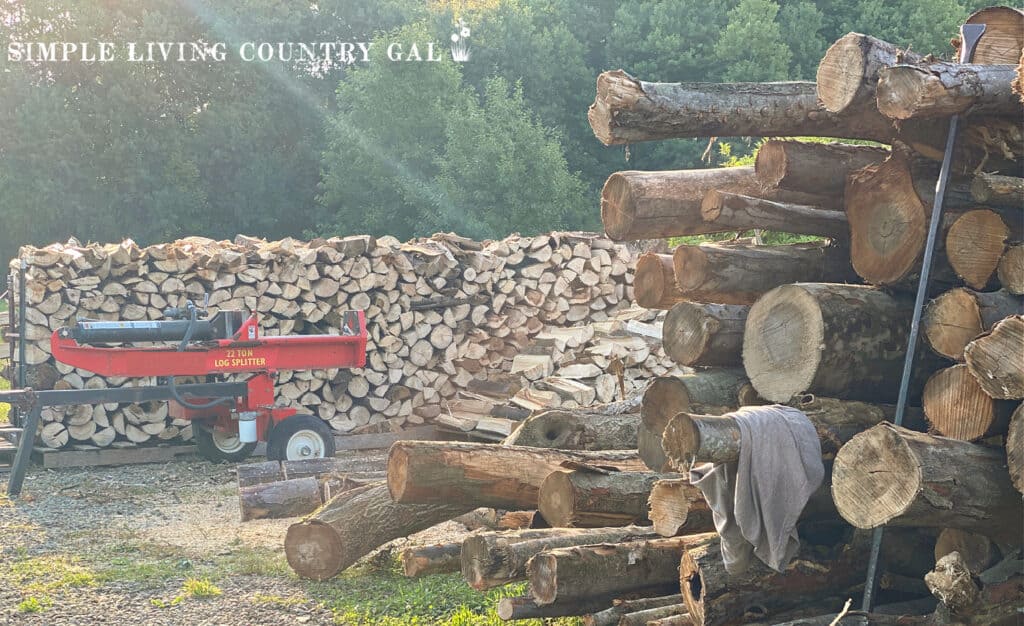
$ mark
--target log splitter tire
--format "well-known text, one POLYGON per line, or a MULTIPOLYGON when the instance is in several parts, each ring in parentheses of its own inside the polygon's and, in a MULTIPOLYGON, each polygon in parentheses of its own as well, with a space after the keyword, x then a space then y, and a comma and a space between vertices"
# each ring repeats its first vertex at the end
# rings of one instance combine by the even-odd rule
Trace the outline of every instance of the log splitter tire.
POLYGON ((308 415, 293 415, 275 425, 269 432, 266 455, 268 460, 299 460, 303 459, 333 457, 336 451, 333 433, 325 422, 316 416, 308 415))

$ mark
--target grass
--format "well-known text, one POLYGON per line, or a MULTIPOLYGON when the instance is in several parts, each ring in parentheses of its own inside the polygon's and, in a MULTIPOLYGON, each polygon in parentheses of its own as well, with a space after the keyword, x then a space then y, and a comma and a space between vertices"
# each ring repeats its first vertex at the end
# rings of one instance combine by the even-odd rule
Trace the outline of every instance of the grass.
POLYGON ((70 588, 92 587, 97 585, 97 580, 92 570, 80 563, 78 559, 62 555, 49 555, 29 557, 22 551, 16 551, 12 558, 8 559, 8 564, 0 570, 0 584, 15 589, 24 596, 17 606, 17 611, 23 613, 36 613, 44 611, 54 604, 52 596, 70 588))
POLYGON ((157 598, 151 599, 151 604, 159 608, 166 608, 177 605, 188 599, 199 599, 210 598, 222 595, 222 591, 217 587, 207 578, 200 579, 188 578, 184 582, 178 595, 167 601, 157 598))

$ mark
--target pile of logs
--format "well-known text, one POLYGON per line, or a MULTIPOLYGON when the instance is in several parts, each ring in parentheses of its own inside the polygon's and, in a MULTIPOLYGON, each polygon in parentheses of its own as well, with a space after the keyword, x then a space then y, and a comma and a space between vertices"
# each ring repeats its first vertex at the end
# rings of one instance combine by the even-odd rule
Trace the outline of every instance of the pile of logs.
MULTIPOLYGON (((499 439, 511 432, 516 420, 540 408, 574 408, 624 397, 651 377, 682 370, 661 351, 660 326, 663 313, 627 309, 632 301, 633 255, 628 246, 588 233, 554 233, 532 237, 515 236, 482 243, 446 234, 402 244, 390 237, 353 236, 304 242, 292 240, 270 242, 239 236, 232 242, 195 238, 141 248, 132 242, 80 245, 75 240, 42 248, 24 247, 12 264, 12 294, 19 294, 17 267, 25 261, 26 315, 25 351, 28 384, 37 389, 97 388, 152 384, 148 379, 99 376, 55 362, 50 353, 50 333, 78 318, 141 320, 161 318, 163 309, 209 295, 210 308, 257 312, 265 334, 338 333, 344 309, 365 309, 369 333, 367 367, 353 370, 285 371, 278 373, 278 403, 320 416, 338 433, 397 432, 405 426, 437 421, 457 431, 473 431, 499 439)), ((108 405, 47 408, 42 415, 41 444, 54 448, 72 443, 108 446, 117 439, 136 443, 191 438, 190 421, 168 417, 165 403, 108 405)))
POLYGON ((597 138, 607 144, 712 136, 811 136, 872 140, 872 145, 770 139, 761 146, 754 166, 694 171, 619 172, 609 177, 600 199, 604 228, 614 241, 736 232, 732 241, 681 245, 671 254, 648 253, 635 261, 634 296, 640 306, 667 312, 660 331, 664 352, 688 371, 656 378, 644 391, 639 408, 630 402, 533 415, 503 444, 397 442, 389 452, 386 481, 341 494, 289 529, 284 549, 299 576, 330 578, 381 544, 478 507, 534 511, 531 529, 476 532, 459 545, 434 546, 411 555, 437 572, 459 570, 471 586, 482 590, 526 579, 529 594, 500 600, 497 611, 505 619, 586 614, 586 624, 1011 624, 1020 618, 1024 472, 1024 346, 1022 217, 1024 206, 1022 104, 1010 87, 1021 55, 1024 12, 997 6, 970 17, 988 26, 973 65, 959 65, 921 56, 855 32, 834 43, 819 66, 817 83, 712 85, 645 83, 618 71, 601 74, 589 118, 597 138), (771 403, 788 404, 803 411, 818 432, 827 478, 799 517, 800 551, 781 573, 757 562, 743 575, 727 574, 708 504, 686 473, 693 462, 732 463, 741 455, 737 407, 771 403), (892 425, 947 120, 953 112, 965 116, 955 151, 921 341, 903 426, 892 425), (873 613, 838 615, 847 600, 863 593, 872 529, 885 525, 877 600, 873 613), (802 243, 768 246, 739 238, 751 229, 806 235, 802 243))

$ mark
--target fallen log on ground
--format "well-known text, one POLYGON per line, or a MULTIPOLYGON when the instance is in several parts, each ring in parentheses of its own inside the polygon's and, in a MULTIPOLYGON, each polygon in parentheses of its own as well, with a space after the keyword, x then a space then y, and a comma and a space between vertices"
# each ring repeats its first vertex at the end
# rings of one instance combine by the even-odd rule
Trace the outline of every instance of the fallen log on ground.
POLYGON ((552 472, 541 484, 538 501, 538 509, 548 523, 555 527, 593 528, 622 526, 634 524, 645 525, 649 523, 647 507, 648 499, 654 482, 672 476, 650 472, 594 472, 582 470, 552 472))
POLYGON ((532 558, 526 566, 532 596, 541 605, 576 597, 605 597, 609 602, 628 593, 643 593, 649 595, 671 594, 679 590, 678 569, 685 545, 711 540, 711 534, 687 537, 663 538, 641 541, 560 548, 543 552, 532 558))
POLYGON ((931 427, 930 431, 943 436, 966 441, 974 441, 987 437, 1005 433, 1013 407, 1011 402, 991 399, 964 363, 935 372, 926 385, 922 397, 923 410, 931 427))
POLYGON ((758 179, 767 189, 778 188, 799 192, 842 196, 845 192, 846 178, 853 171, 879 163, 889 156, 889 150, 883 147, 832 143, 823 143, 773 139, 763 143, 756 154, 755 171, 758 179))
POLYGON ((535 415, 525 420, 505 441, 505 445, 510 445, 567 450, 627 450, 636 446, 640 417, 639 413, 609 414, 593 413, 586 409, 569 410, 553 409, 535 415))
POLYGON ((519 596, 499 599, 496 612, 500 619, 507 621, 540 618, 547 618, 579 615, 580 613, 603 610, 611 602, 603 596, 595 597, 571 598, 567 600, 548 604, 540 604, 531 596, 519 596))
POLYGON ((714 224, 720 232, 743 231, 761 229, 826 237, 845 242, 849 240, 849 229, 844 211, 790 203, 777 202, 756 197, 715 190, 711 190, 705 195, 701 205, 701 216, 706 224, 714 224))
POLYGON ((592 529, 570 529, 560 528, 519 530, 521 531, 484 533, 469 536, 463 541, 461 553, 461 571, 468 584, 478 590, 488 589, 526 578, 526 566, 529 559, 545 550, 598 543, 610 543, 655 537, 650 528, 637 526, 627 527, 592 529))
POLYGON ((742 366, 742 337, 749 306, 743 305, 713 304, 690 302, 678 302, 666 314, 662 329, 662 345, 667 355, 679 364, 687 366, 742 366))
MULTIPOLYGON (((780 286, 765 294, 750 309, 745 327, 743 357, 745 370, 758 393, 768 401, 785 402, 804 392, 844 399, 890 402, 895 399, 903 366, 905 345, 913 306, 912 298, 865 286, 815 283, 780 286)), ((915 369, 915 376, 909 398, 914 404, 928 375, 940 366, 939 359, 926 349, 921 349, 915 369)))
POLYGON ((715 528, 711 510, 699 488, 691 485, 688 477, 660 479, 652 487, 649 501, 649 515, 656 533, 661 536, 670 537, 711 531, 715 528))
POLYGON ((902 120, 914 118, 947 118, 953 115, 1004 115, 1020 117, 1022 111, 1019 97, 1010 89, 1017 65, 995 65, 931 62, 917 65, 903 64, 881 68, 876 89, 876 99, 879 112, 893 119, 902 120))
POLYGON ((1018 541, 1022 520, 1021 498, 1013 487, 1006 469, 1006 455, 1002 450, 989 448, 980 445, 916 432, 889 424, 881 424, 856 436, 840 449, 833 466, 832 493, 838 511, 846 521, 858 528, 874 528, 881 525, 963 529, 982 533, 992 538, 1011 537, 1018 541))
POLYGON ((333 498, 305 519, 289 526, 284 544, 287 561, 298 576, 317 580, 325 580, 333 577, 373 550, 394 539, 404 537, 472 510, 477 507, 457 503, 416 505, 402 504, 392 501, 385 483, 381 482, 348 491, 333 498))
POLYGON ((979 292, 964 288, 956 288, 942 294, 930 302, 924 311, 923 328, 925 338, 934 351, 943 356, 958 361, 964 360, 964 348, 972 341, 1007 316, 1021 312, 1024 302, 1021 298, 1005 291, 987 292, 979 292))
POLYGON ((995 324, 989 332, 976 339, 965 347, 964 354, 967 366, 986 394, 997 399, 1024 399, 1024 359, 1021 359, 1021 347, 1024 343, 1024 315, 1012 315, 995 324))
POLYGON ((323 503, 319 479, 312 477, 306 477, 267 483, 262 483, 239 488, 239 498, 241 521, 270 518, 299 517, 317 509, 323 503))
POLYGON ((616 626, 624 615, 653 608, 675 605, 682 601, 682 597, 679 593, 670 595, 630 600, 624 600, 616 599, 611 607, 602 611, 583 616, 583 626, 616 626))
POLYGON ((453 543, 411 547, 403 550, 400 556, 403 572, 406 577, 417 577, 440 573, 456 572, 460 570, 460 560, 462 541, 453 543))
POLYGON ((664 429, 670 419, 679 412, 690 411, 713 414, 726 412, 736 408, 739 389, 747 381, 742 369, 731 368, 727 369, 711 369, 679 376, 659 377, 650 384, 644 394, 641 411, 641 422, 638 433, 638 453, 647 467, 656 472, 667 471, 667 459, 662 448, 661 440, 664 429))

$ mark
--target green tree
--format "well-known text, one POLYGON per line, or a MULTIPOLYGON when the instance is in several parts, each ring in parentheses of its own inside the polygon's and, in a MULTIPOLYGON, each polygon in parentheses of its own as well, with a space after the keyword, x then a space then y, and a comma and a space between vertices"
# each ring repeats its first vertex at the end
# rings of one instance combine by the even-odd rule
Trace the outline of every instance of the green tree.
POLYGON ((779 11, 777 20, 782 38, 792 54, 789 79, 814 80, 817 67, 827 48, 828 43, 822 33, 825 26, 825 16, 814 3, 807 0, 797 1, 784 3, 779 11))
POLYGON ((776 20, 780 5, 771 0, 742 0, 739 4, 728 13, 728 24, 715 46, 715 55, 726 67, 722 77, 727 81, 764 81, 783 80, 788 77, 792 52, 783 40, 781 28, 776 20))

